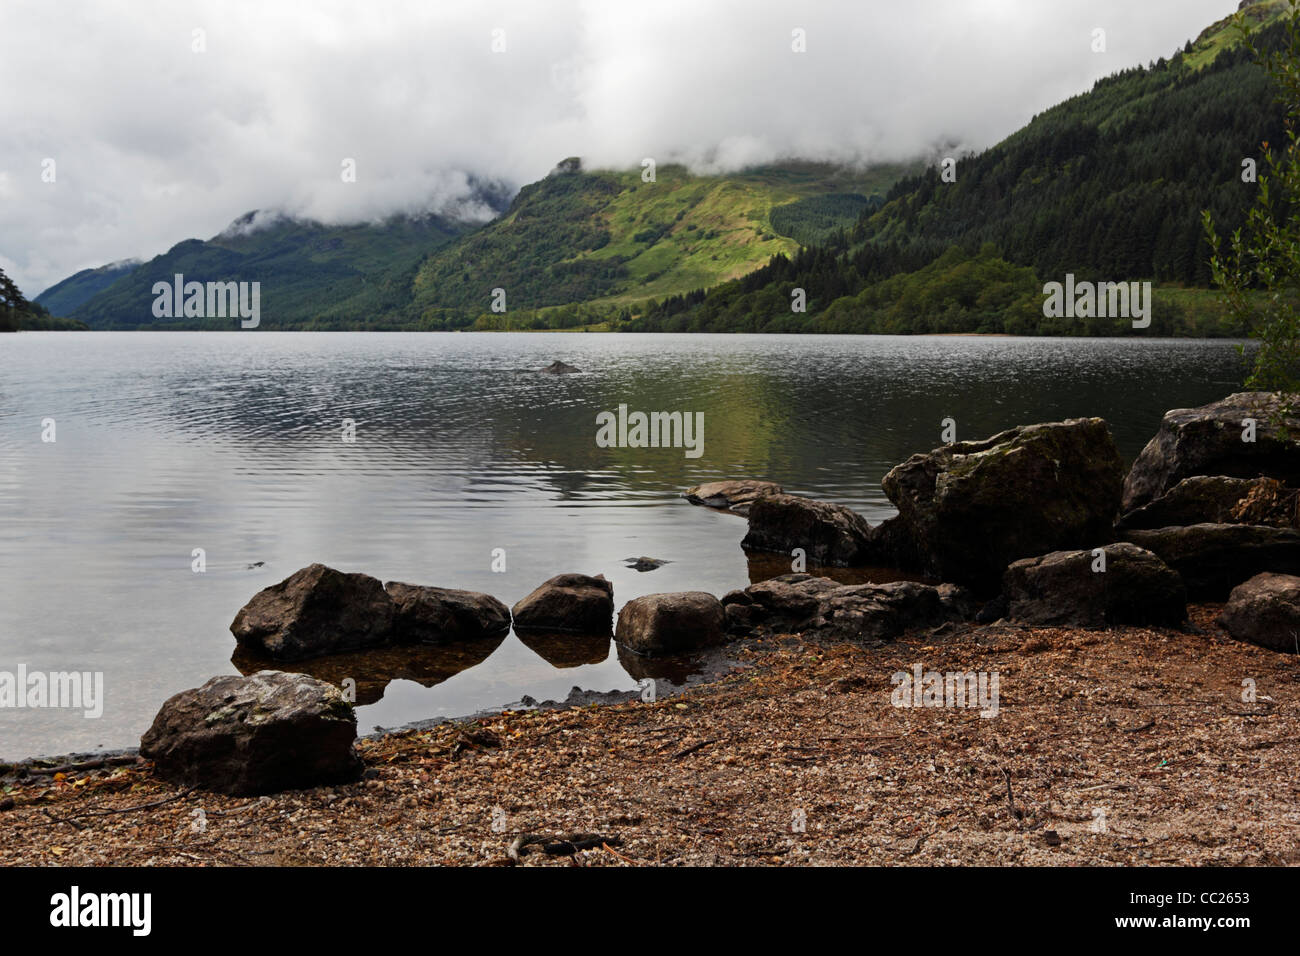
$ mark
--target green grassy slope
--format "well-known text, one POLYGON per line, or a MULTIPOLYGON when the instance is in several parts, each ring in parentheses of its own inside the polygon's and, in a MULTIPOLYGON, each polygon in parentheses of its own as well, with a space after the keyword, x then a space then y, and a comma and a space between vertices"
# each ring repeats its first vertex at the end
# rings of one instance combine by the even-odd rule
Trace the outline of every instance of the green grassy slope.
POLYGON ((910 169, 891 165, 856 172, 814 163, 792 163, 718 176, 694 176, 681 166, 660 166, 654 183, 642 182, 641 171, 558 171, 522 190, 509 211, 499 220, 428 256, 413 280, 416 308, 427 315, 445 310, 474 313, 488 311, 493 288, 504 288, 508 310, 529 310, 574 303, 614 304, 714 285, 758 269, 774 255, 798 250, 797 236, 807 237, 832 226, 850 226, 873 195, 879 196, 910 169), (823 200, 809 215, 802 214, 801 203, 823 200))

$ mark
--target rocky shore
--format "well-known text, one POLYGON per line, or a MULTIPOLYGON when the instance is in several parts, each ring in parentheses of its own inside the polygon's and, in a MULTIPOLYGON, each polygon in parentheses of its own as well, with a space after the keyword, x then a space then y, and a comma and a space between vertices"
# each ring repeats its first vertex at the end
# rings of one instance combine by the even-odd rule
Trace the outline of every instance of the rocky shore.
MULTIPOLYGON (((183 808, 268 822, 285 802, 314 817, 313 831, 346 839, 349 825, 374 825, 369 792, 386 791, 385 825, 406 834, 395 862, 493 862, 506 833, 505 860, 564 858, 588 862, 899 861, 882 832, 917 844, 901 859, 983 863, 1010 852, 1036 862, 1156 862, 1152 840, 1178 862, 1294 862, 1294 787, 1282 771, 1295 745, 1295 656, 1300 649, 1300 420, 1288 418, 1275 395, 1243 392, 1202 408, 1171 411, 1127 474, 1105 422, 1097 418, 1028 425, 910 457, 882 480, 898 515, 874 527, 851 510, 753 479, 711 483, 685 492, 691 503, 732 512, 748 521, 745 550, 789 556, 791 571, 720 596, 696 591, 641 596, 616 609, 612 585, 601 575, 559 573, 510 608, 488 594, 375 579, 314 564, 254 596, 230 625, 241 652, 267 663, 261 671, 219 678, 170 698, 142 739, 138 762, 48 775, 31 766, 8 771, 0 824, 122 835, 118 814, 168 818, 183 808), (614 639, 632 676, 650 659, 723 652, 736 666, 715 682, 661 699, 653 679, 640 696, 611 706, 512 713, 360 742, 348 689, 294 671, 291 662, 421 644, 478 646, 498 641, 513 627, 521 639, 561 646, 614 639), (1241 818, 1208 855, 1197 836, 1155 826, 1155 815, 1222 821, 1227 806, 1241 818), (808 565, 897 567, 900 580, 851 585, 802 571, 808 565), (1122 840, 1107 840, 1107 807, 1144 822, 1122 840), (1098 823, 1075 797, 1117 788, 1098 823), (714 788, 690 783, 690 767, 706 767, 714 788), (123 794, 151 795, 160 803, 131 807, 123 794), (988 806, 989 779, 1006 793, 988 806)), ((344 862, 378 849, 334 847, 344 862)), ((236 847, 221 851, 241 857, 282 851, 236 847)))
POLYGON ((257 797, 228 796, 165 783, 146 762, 10 778, 9 809, 0 810, 0 864, 81 865, 949 865, 1292 865, 1300 863, 1295 767, 1300 759, 1300 690, 1292 657, 1233 639, 1215 625, 1217 604, 1191 609, 1192 630, 1125 627, 1100 629, 959 624, 913 631, 881 646, 783 636, 744 641, 727 676, 659 700, 511 712, 359 741, 364 774, 358 781, 257 797), (974 711, 894 707, 892 675, 918 665, 941 672, 997 671, 1002 679, 1000 713, 987 720, 974 711), (1247 677, 1258 685, 1254 702, 1241 699, 1247 677), (514 850, 522 836, 546 839, 514 850))

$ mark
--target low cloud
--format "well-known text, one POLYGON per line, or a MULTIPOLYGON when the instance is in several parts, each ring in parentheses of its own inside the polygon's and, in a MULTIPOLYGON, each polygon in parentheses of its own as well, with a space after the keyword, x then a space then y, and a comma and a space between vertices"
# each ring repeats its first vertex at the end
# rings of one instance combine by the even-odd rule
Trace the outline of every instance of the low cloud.
POLYGON ((330 222, 373 220, 396 212, 444 211, 479 220, 491 211, 471 198, 476 180, 524 184, 543 176, 564 156, 582 155, 589 166, 635 167, 647 156, 714 172, 791 157, 862 163, 927 155, 941 143, 976 149, 992 144, 1042 110, 1116 70, 1165 56, 1236 6, 1236 0, 956 0, 778 3, 765 0, 665 0, 644 4, 600 2, 211 2, 6 0, 0 53, 0 264, 30 296, 78 269, 132 256, 154 256, 187 237, 210 238, 250 209, 277 210, 330 222), (1106 53, 1093 53, 1093 30, 1106 30, 1106 53), (804 30, 807 52, 793 52, 794 30, 804 30), (46 159, 54 160, 55 182, 41 180, 46 159), (355 163, 356 182, 342 181, 347 160, 355 163))

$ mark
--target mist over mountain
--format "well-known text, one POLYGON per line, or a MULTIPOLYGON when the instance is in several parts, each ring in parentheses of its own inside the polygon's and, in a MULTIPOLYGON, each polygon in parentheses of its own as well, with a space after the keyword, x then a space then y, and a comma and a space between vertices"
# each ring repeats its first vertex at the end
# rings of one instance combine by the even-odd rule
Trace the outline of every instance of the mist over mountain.
POLYGON ((647 156, 709 175, 796 159, 863 165, 928 157, 941 150, 992 146, 1035 114, 1116 70, 1163 56, 1236 6, 1235 0, 1058 0, 937 0, 917 5, 877 0, 862 3, 668 2, 646 5, 570 2, 313 4, 309 7, 121 0, 70 10, 34 0, 6 4, 0 85, 16 94, 0 101, 0 206, 0 265, 31 293, 103 262, 161 254, 183 237, 213 236, 244 210, 269 209, 329 225, 381 221, 395 214, 463 217, 477 181, 506 181, 513 189, 542 178, 560 156, 580 155, 590 168, 631 169, 647 156), (49 69, 47 39, 53 36, 71 69, 49 69), (1094 50, 1097 29, 1105 30, 1105 51, 1094 50), (356 181, 342 179, 350 159, 356 181))

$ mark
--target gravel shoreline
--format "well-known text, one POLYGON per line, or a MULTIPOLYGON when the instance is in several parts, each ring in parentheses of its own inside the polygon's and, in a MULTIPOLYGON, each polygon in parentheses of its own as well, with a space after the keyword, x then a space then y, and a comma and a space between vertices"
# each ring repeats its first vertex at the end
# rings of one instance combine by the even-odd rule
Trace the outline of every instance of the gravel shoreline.
POLYGON ((1300 863, 1300 785, 1293 772, 1300 756, 1300 674, 1295 657, 1230 640, 1213 622, 1218 605, 1192 607, 1192 632, 1127 627, 1110 630, 958 625, 914 632, 886 645, 828 644, 790 635, 732 645, 726 674, 657 700, 511 711, 360 740, 367 771, 358 783, 251 799, 180 790, 153 777, 145 762, 6 780, 0 800, 0 865, 947 865, 1284 865, 1300 863), (894 707, 892 673, 924 670, 998 673, 999 715, 985 720, 975 709, 894 707), (1242 699, 1245 679, 1255 681, 1256 700, 1242 699))

